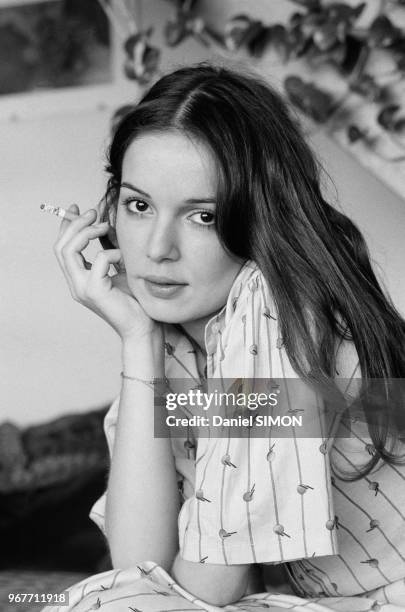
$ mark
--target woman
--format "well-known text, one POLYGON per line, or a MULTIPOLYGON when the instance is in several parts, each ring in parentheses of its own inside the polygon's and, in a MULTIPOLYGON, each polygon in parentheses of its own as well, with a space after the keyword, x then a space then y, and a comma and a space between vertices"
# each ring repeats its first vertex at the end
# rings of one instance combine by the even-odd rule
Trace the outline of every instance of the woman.
POLYGON ((70 588, 70 607, 75 610, 117 610, 234 609, 378 610, 400 610, 405 603, 405 546, 402 485, 405 477, 398 432, 400 402, 388 391, 393 414, 380 409, 376 420, 373 399, 363 406, 366 424, 358 421, 353 438, 332 440, 336 430, 324 432, 319 410, 321 388, 357 394, 355 380, 405 378, 405 324, 377 283, 361 233, 348 218, 330 206, 321 196, 317 163, 280 97, 258 79, 207 65, 182 69, 162 78, 118 124, 109 152, 108 181, 102 224, 94 224, 98 213, 91 209, 70 223, 63 220, 55 251, 74 298, 97 314, 116 330, 122 341, 122 390, 106 418, 106 432, 112 458, 107 494, 93 507, 91 516, 106 533, 114 569, 70 588), (154 427, 168 432, 165 409, 153 414, 154 382, 166 376, 173 391, 182 377, 192 385, 204 385, 205 379, 300 379, 306 384, 288 395, 290 413, 304 411, 315 424, 312 437, 277 437, 271 426, 262 437, 232 438, 226 430, 222 437, 194 439, 191 429, 187 438, 154 437, 154 427), (94 238, 105 239, 108 231, 114 248, 100 251, 90 269, 81 252, 94 238), (291 584, 277 587, 279 568, 284 568, 291 584), (255 578, 264 569, 268 592, 255 578), (179 514, 178 483, 185 501, 179 514), (118 266, 119 274, 109 277, 111 264, 118 266))

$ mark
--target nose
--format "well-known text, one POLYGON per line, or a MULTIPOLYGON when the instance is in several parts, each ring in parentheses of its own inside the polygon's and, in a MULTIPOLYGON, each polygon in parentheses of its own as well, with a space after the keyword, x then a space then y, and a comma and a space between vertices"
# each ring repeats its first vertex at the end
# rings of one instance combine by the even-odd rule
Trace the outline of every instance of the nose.
POLYGON ((174 222, 168 219, 156 218, 156 220, 152 223, 147 243, 147 257, 155 262, 159 262, 165 260, 176 260, 180 257, 179 240, 174 222))

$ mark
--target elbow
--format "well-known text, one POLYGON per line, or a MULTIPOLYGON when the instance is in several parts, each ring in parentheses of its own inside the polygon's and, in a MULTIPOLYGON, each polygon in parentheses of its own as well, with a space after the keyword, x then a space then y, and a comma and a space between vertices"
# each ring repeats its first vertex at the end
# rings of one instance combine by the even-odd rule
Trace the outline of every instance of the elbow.
POLYGON ((113 569, 119 569, 124 570, 138 566, 145 562, 150 562, 155 563, 169 573, 173 564, 175 553, 168 551, 164 555, 164 551, 160 549, 154 552, 150 549, 141 551, 136 548, 129 547, 127 542, 125 543, 116 543, 115 545, 110 541, 109 546, 110 556, 113 569))
POLYGON ((139 564, 141 560, 138 556, 136 551, 128 545, 128 540, 123 542, 114 534, 110 530, 106 529, 106 535, 112 567, 114 569, 126 570, 139 564))
POLYGON ((244 594, 243 590, 240 591, 233 589, 229 592, 220 588, 206 589, 198 587, 197 586, 191 589, 187 588, 176 580, 180 586, 188 590, 190 594, 208 604, 219 607, 224 607, 238 602, 244 594))
POLYGON ((215 606, 222 607, 237 603, 246 593, 246 584, 244 580, 242 580, 229 584, 218 582, 212 589, 199 590, 199 594, 196 594, 205 602, 215 606))
POLYGON ((124 521, 118 516, 115 521, 111 521, 111 515, 106 512, 105 533, 108 542, 111 560, 113 568, 123 570, 135 567, 143 563, 148 562, 155 563, 169 573, 178 548, 177 533, 174 529, 167 532, 163 529, 155 529, 151 534, 151 530, 138 528, 137 524, 132 524, 128 525, 128 521, 124 521))
POLYGON ((195 597, 209 604, 221 607, 237 602, 245 595, 248 581, 249 566, 223 566, 211 564, 203 565, 197 562, 184 561, 178 553, 171 571, 171 575, 177 583, 195 597))
POLYGON ((243 595, 242 594, 237 596, 228 594, 221 592, 216 593, 212 593, 200 598, 206 603, 219 607, 224 607, 236 603, 240 600, 243 595))
POLYGON ((113 569, 118 569, 123 570, 128 569, 135 566, 139 564, 140 560, 136 556, 133 551, 127 549, 127 547, 115 546, 112 544, 110 539, 109 543, 109 547, 110 557, 113 569))

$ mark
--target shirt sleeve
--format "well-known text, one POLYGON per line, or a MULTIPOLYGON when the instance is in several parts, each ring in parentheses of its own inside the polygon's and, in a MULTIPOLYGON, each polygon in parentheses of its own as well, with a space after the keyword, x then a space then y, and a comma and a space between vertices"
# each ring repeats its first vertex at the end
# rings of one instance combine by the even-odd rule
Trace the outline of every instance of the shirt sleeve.
MULTIPOLYGON (((214 438, 200 438, 197 449, 195 494, 184 503, 179 519, 180 554, 185 560, 221 564, 278 563, 308 557, 337 554, 329 459, 322 416, 322 400, 303 380, 297 380, 296 393, 289 393, 287 400, 289 414, 301 414, 312 421, 311 437, 301 434, 298 427, 290 426, 282 436, 276 437, 273 426, 265 427, 259 437, 230 437, 225 427, 221 436, 214 438)), ((213 377, 217 379, 299 379, 287 357, 280 334, 275 306, 263 275, 258 270, 228 301, 225 326, 218 334, 215 354, 210 356, 213 377)))
MULTIPOLYGON (((113 402, 104 419, 104 431, 108 447, 109 455, 111 460, 111 458, 114 445, 116 425, 118 416, 118 411, 120 399, 119 395, 113 402)), ((96 524, 105 536, 105 515, 106 491, 94 504, 91 509, 89 515, 90 519, 96 524)))

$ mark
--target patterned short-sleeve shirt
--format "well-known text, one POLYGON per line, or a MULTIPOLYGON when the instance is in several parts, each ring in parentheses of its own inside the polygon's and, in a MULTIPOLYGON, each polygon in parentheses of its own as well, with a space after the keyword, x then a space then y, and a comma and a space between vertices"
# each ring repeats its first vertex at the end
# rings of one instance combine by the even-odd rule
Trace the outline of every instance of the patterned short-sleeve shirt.
MULTIPOLYGON (((351 438, 336 438, 332 450, 325 442, 325 434, 321 418, 312 438, 295 436, 275 438, 271 426, 267 436, 259 437, 172 438, 172 446, 184 500, 178 521, 180 554, 189 561, 219 564, 287 563, 296 592, 304 596, 343 596, 363 593, 405 577, 405 468, 381 465, 365 478, 355 482, 343 481, 331 476, 331 458, 340 468, 354 470, 367 462, 373 449, 366 429, 359 426, 351 438)), ((221 379, 297 378, 283 346, 275 304, 265 279, 255 263, 247 260, 237 275, 225 305, 206 325, 207 377, 221 379)), ((188 338, 172 325, 165 325, 166 357, 166 375, 170 382, 190 377, 190 383, 201 381, 195 350, 188 338)), ((342 375, 353 380, 360 376, 355 350, 345 342, 342 375)), ((117 397, 105 419, 105 430, 109 448, 112 453, 119 402, 117 397)), ((296 399, 292 409, 316 412, 320 400, 311 391, 296 399)), ((90 516, 104 530, 104 495, 93 507, 90 516)))

